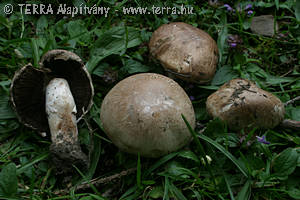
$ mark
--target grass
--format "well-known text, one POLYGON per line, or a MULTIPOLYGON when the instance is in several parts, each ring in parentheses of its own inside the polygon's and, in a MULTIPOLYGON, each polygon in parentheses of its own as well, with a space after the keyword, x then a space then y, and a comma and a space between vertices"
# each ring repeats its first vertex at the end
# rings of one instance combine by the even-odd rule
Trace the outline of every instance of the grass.
MULTIPOLYGON (((226 124, 218 120, 211 120, 207 115, 205 109, 206 98, 221 85, 232 78, 241 77, 255 81, 260 87, 274 94, 285 102, 300 95, 300 2, 292 0, 284 1, 216 1, 157 1, 125 0, 121 2, 113 0, 95 1, 74 0, 71 4, 66 1, 60 3, 66 3, 70 6, 96 6, 111 7, 108 16, 94 15, 29 15, 21 14, 17 4, 23 2, 16 0, 0 2, 1 13, 0 18, 0 177, 0 199, 78 199, 82 200, 99 199, 176 199, 180 200, 189 199, 234 199, 238 200, 253 199, 283 200, 288 199, 300 199, 300 137, 299 132, 278 127, 271 130, 255 129, 249 132, 236 133, 227 129, 226 124), (161 25, 173 21, 182 21, 193 25, 206 31, 217 41, 220 57, 217 72, 212 82, 206 85, 193 85, 177 80, 190 96, 194 97, 193 104, 198 122, 206 126, 205 131, 198 128, 192 130, 187 124, 194 139, 189 146, 158 159, 151 159, 127 154, 120 151, 111 143, 102 130, 99 114, 102 100, 109 90, 119 81, 132 74, 143 72, 153 72, 166 74, 160 64, 150 58, 147 44, 153 31, 161 25), (90 152, 91 163, 88 171, 81 171, 75 167, 72 176, 58 176, 49 156, 50 137, 43 137, 19 123, 9 103, 9 89, 14 72, 29 62, 37 66, 42 55, 49 50, 58 48, 75 52, 83 59, 92 77, 95 90, 94 104, 91 110, 79 124, 80 141, 84 150, 90 152), (123 14, 122 7, 148 7, 150 10, 153 5, 160 7, 193 7, 194 14, 182 15, 175 14, 143 15, 123 14), (250 25, 252 17, 271 13, 279 24, 279 28, 274 37, 263 36, 251 32, 250 25), (2 11, 6 3, 11 3, 15 8, 12 14, 6 16, 2 11), (265 135, 270 144, 259 143, 255 137, 265 135), (250 15, 243 8, 250 3, 254 12, 250 15), (232 46, 227 40, 233 34, 235 38, 236 46, 232 46), (228 3, 236 12, 228 11, 222 4, 228 3), (213 160, 208 162, 207 155, 213 160)), ((286 118, 300 120, 300 106, 299 101, 286 106, 286 118)), ((58 1, 51 1, 54 10, 60 6, 58 1)))

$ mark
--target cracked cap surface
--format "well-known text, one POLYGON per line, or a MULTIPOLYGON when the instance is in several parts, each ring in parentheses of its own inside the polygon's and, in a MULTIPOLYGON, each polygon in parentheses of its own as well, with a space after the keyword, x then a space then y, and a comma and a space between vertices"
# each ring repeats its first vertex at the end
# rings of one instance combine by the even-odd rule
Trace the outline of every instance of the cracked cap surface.
POLYGON ((252 126, 262 128, 273 128, 279 124, 284 118, 285 111, 283 103, 277 97, 270 93, 259 88, 252 82, 248 80, 242 79, 233 79, 222 86, 215 92, 209 96, 206 102, 206 108, 209 115, 215 118, 219 118, 224 121, 226 121, 229 127, 233 130, 240 130, 249 126, 252 126))

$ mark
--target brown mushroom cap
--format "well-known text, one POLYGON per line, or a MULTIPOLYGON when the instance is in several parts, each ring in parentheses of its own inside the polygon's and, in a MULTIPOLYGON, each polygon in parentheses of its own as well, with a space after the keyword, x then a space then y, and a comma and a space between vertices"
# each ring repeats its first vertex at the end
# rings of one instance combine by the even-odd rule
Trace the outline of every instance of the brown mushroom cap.
POLYGON ((20 121, 27 126, 41 132, 48 132, 49 130, 47 117, 45 111, 45 87, 53 77, 62 78, 67 80, 76 104, 77 110, 76 118, 78 118, 85 114, 90 109, 94 92, 91 78, 82 61, 76 54, 65 50, 51 50, 43 56, 40 63, 41 68, 35 68, 30 64, 26 65, 16 72, 11 85, 11 101, 20 121))
POLYGON ((285 112, 284 105, 277 97, 270 93, 259 88, 252 82, 248 80, 242 79, 233 79, 222 86, 215 92, 209 96, 206 102, 207 113, 215 118, 219 118, 227 122, 228 126, 233 130, 240 130, 249 126, 251 127, 268 128, 273 128, 283 121, 285 112))
POLYGON ((153 34, 149 43, 149 47, 151 55, 160 61, 163 67, 168 71, 175 73, 178 77, 187 81, 199 83, 204 83, 210 81, 214 76, 218 59, 218 49, 215 41, 205 32, 188 24, 180 22, 173 22, 175 23, 165 24, 159 27, 153 34))
POLYGON ((195 125, 195 116, 191 101, 185 92, 176 82, 169 78, 162 75, 151 73, 144 73, 131 76, 118 83, 106 96, 103 101, 101 108, 101 121, 105 132, 115 145, 125 152, 136 154, 139 152, 142 156, 151 157, 158 157, 179 149, 185 145, 191 140, 191 136, 181 116, 183 114, 193 128, 195 125))

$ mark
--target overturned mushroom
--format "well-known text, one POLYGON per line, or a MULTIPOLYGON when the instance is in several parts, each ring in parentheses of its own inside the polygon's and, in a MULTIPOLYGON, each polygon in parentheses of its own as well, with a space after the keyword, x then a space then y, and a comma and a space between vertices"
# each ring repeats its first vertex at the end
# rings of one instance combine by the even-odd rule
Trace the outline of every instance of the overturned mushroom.
POLYGON ((50 148, 55 165, 59 168, 65 171, 73 164, 82 167, 87 167, 88 163, 87 157, 81 150, 78 139, 78 134, 76 117, 80 118, 89 110, 92 104, 93 91, 93 87, 90 76, 81 60, 76 54, 63 50, 52 50, 45 54, 41 60, 41 68, 35 68, 30 64, 23 67, 16 73, 12 81, 11 90, 11 100, 14 108, 20 121, 27 126, 40 132, 50 132, 52 143, 50 148))
POLYGON ((159 27, 153 34, 150 40, 149 45, 150 52, 152 56, 160 61, 164 69, 174 74, 179 78, 192 82, 203 83, 210 81, 213 77, 215 72, 218 59, 218 49, 215 41, 205 32, 188 24, 180 22, 173 22, 175 23, 165 24, 159 27))
POLYGON ((248 80, 242 79, 233 79, 222 86, 215 92, 209 96, 206 102, 207 113, 215 118, 219 118, 227 122, 228 126, 233 130, 240 130, 244 128, 250 127, 269 128, 273 128, 280 124, 286 126, 294 123, 294 121, 288 120, 284 120, 285 111, 284 104, 277 97, 270 93, 259 88, 252 82, 248 80))
POLYGON ((131 76, 118 83, 104 98, 101 108, 101 121, 105 132, 115 145, 124 151, 135 154, 139 153, 143 156, 150 157, 158 157, 179 149, 185 145, 191 140, 191 136, 181 116, 183 114, 193 128, 195 125, 195 116, 191 101, 185 92, 176 82, 169 78, 158 74, 150 73, 144 73, 131 76))

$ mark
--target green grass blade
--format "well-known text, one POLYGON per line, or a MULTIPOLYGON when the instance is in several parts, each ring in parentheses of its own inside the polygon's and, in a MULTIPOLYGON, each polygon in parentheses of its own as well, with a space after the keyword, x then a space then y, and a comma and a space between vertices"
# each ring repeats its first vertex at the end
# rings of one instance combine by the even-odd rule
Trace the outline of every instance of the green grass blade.
POLYGON ((198 137, 210 143, 211 144, 220 151, 236 165, 241 172, 245 177, 249 178, 250 175, 248 173, 244 166, 242 166, 236 158, 222 146, 208 137, 203 135, 198 135, 198 137))
POLYGON ((187 199, 177 187, 172 183, 170 183, 169 187, 170 185, 170 190, 175 197, 178 197, 175 199, 182 200, 187 200, 187 199))
POLYGON ((134 186, 130 188, 119 198, 120 200, 125 199, 127 200, 129 196, 130 195, 135 192, 138 188, 136 184, 135 186, 134 186))
POLYGON ((90 156, 90 166, 87 173, 86 177, 89 179, 91 179, 93 176, 96 170, 100 157, 102 148, 101 143, 101 142, 100 138, 99 138, 94 135, 93 136, 93 149, 90 156))
POLYGON ((233 192, 232 191, 229 183, 225 174, 224 173, 223 171, 223 175, 226 185, 226 186, 228 190, 231 200, 235 200, 234 195, 233 197, 233 192))
POLYGON ((104 200, 106 199, 102 197, 97 195, 92 194, 88 194, 91 195, 89 196, 97 200, 104 200))
POLYGON ((45 153, 41 155, 30 162, 24 165, 17 169, 17 175, 20 175, 22 173, 29 167, 42 160, 43 160, 49 156, 49 154, 47 153, 45 153))
POLYGON ((156 169, 176 156, 181 152, 175 152, 170 154, 169 154, 160 159, 147 170, 145 172, 143 176, 145 177, 147 176, 156 169))
POLYGON ((197 145, 198 150, 200 151, 201 155, 204 160, 205 164, 205 167, 208 171, 210 175, 213 179, 214 186, 216 186, 216 181, 214 176, 212 172, 212 170, 206 157, 206 154, 202 145, 193 129, 189 124, 184 116, 182 114, 182 117, 187 126, 195 141, 197 145))
POLYGON ((137 180, 137 184, 138 188, 142 188, 142 184, 141 181, 142 183, 141 179, 142 181, 141 174, 141 166, 140 153, 138 153, 137 168, 137 172, 136 176, 137 180))
MULTIPOLYGON (((78 181, 78 183, 72 188, 70 192, 71 192, 71 195, 75 197, 76 186, 82 184, 80 183, 87 181, 85 182, 90 182, 90 179, 81 172, 80 169, 78 169, 74 164, 73 166, 78 173, 79 173, 82 178, 82 180, 78 181)), ((89 184, 90 187, 96 194, 100 196, 100 194, 97 189, 93 184, 89 184)))
POLYGON ((39 58, 39 51, 37 42, 35 38, 32 38, 31 40, 31 44, 33 51, 34 67, 37 67, 38 66, 39 58))
POLYGON ((238 192, 237 200, 249 200, 251 196, 251 180, 248 180, 243 187, 239 193, 238 192))
POLYGON ((219 62, 222 63, 224 62, 224 56, 223 56, 226 43, 226 39, 228 35, 227 18, 226 14, 222 14, 224 15, 221 15, 221 20, 220 25, 223 27, 219 34, 217 42, 217 44, 219 52, 219 62))
POLYGON ((164 189, 164 193, 163 200, 169 200, 169 186, 170 188, 168 177, 165 177, 164 189))
POLYGON ((202 198, 198 190, 197 192, 196 190, 192 188, 191 191, 193 191, 194 195, 195 196, 197 200, 202 200, 202 198))
MULTIPOLYGON (((201 139, 209 143, 219 150, 220 151, 236 165, 243 175, 248 178, 251 176, 248 173, 246 168, 242 165, 239 162, 235 157, 222 146, 208 137, 204 135, 197 135, 197 133, 192 129, 190 125, 187 121, 185 117, 182 114, 182 117, 186 124, 190 132, 193 136, 195 138, 199 137, 201 139)), ((196 141, 197 143, 197 140, 196 141)))

